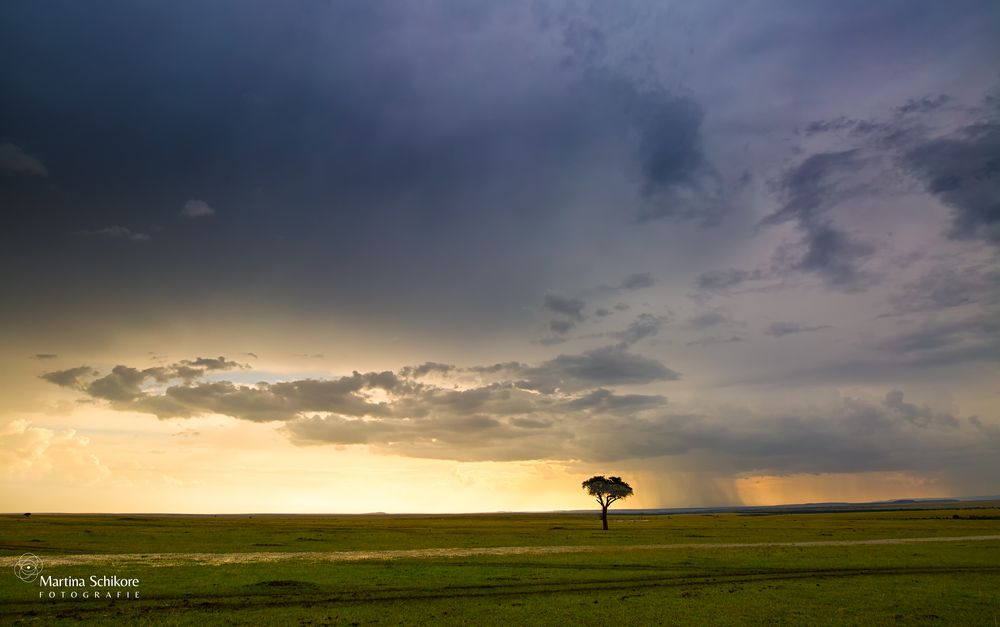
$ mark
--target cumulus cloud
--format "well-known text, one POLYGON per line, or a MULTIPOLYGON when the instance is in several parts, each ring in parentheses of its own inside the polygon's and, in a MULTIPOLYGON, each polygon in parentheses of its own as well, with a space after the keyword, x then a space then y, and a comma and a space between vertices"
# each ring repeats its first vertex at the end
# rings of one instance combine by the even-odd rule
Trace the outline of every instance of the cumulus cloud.
POLYGON ((89 448, 90 440, 71 429, 58 430, 34 425, 29 421, 19 419, 0 425, 0 475, 15 480, 38 480, 53 475, 71 483, 92 485, 110 476, 112 471, 89 448))
POLYGON ((215 210, 205 201, 196 199, 186 201, 186 202, 180 211, 180 215, 189 218, 199 218, 211 216, 215 214, 215 210))
POLYGON ((48 171, 46 167, 40 159, 27 153, 17 145, 8 142, 0 145, 0 171, 9 174, 24 174, 44 177, 48 175, 48 171))

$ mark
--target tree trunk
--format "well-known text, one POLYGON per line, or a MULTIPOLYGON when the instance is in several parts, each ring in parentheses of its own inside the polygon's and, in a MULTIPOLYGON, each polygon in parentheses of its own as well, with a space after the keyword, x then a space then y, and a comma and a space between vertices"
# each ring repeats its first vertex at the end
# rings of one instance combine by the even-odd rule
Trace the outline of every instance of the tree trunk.
POLYGON ((602 507, 602 518, 603 530, 608 530, 607 510, 607 506, 602 507))

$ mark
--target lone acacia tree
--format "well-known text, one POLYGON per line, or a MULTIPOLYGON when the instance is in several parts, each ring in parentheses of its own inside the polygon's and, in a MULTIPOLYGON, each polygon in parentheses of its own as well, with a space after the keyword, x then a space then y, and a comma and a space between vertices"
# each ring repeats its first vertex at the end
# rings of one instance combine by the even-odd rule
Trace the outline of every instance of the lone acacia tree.
POLYGON ((601 505, 603 529, 608 530, 607 512, 610 505, 616 501, 633 495, 633 488, 619 477, 594 476, 582 483, 582 487, 591 495, 596 497, 597 502, 601 505))

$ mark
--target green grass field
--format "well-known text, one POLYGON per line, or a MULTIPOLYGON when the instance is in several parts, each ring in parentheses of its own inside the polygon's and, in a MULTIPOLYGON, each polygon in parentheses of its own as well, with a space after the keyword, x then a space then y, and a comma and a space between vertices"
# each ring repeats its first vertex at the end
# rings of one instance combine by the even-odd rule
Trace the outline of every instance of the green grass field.
POLYGON ((1000 619, 1000 540, 794 546, 712 547, 716 544, 748 544, 1000 535, 1000 508, 761 515, 614 516, 606 534, 595 515, 543 515, 271 517, 0 516, 0 552, 8 574, 0 576, 0 624, 70 624, 78 622, 149 624, 596 624, 947 624, 996 625, 1000 619), (10 563, 26 551, 50 562, 42 574, 58 578, 110 575, 139 579, 139 599, 37 598, 52 589, 17 579, 10 563), (474 554, 386 558, 376 554, 349 561, 330 558, 329 552, 415 549, 554 546, 569 547, 565 553, 474 554), (117 556, 118 554, 265 554, 246 563, 218 565, 117 556), (103 554, 92 563, 60 565, 58 557, 103 554), (269 559, 266 554, 296 552, 292 559, 269 559), (679 545, 699 545, 645 548, 641 545, 679 545))

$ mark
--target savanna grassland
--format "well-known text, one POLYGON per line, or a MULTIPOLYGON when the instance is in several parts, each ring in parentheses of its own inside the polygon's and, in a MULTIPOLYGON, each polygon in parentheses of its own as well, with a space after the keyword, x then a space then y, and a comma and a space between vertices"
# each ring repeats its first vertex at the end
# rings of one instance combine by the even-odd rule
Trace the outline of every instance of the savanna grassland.
POLYGON ((610 532, 602 532, 596 515, 562 514, 435 516, 254 516, 198 517, 37 515, 0 517, 0 558, 7 574, 0 577, 0 624, 72 624, 81 621, 111 624, 534 624, 949 624, 996 625, 1000 619, 1000 508, 990 503, 967 508, 765 515, 725 514, 650 516, 627 514, 612 517, 610 532), (11 572, 18 557, 27 552, 40 556, 46 577, 88 579, 92 575, 139 579, 139 598, 61 598, 62 588, 21 581, 11 572))

